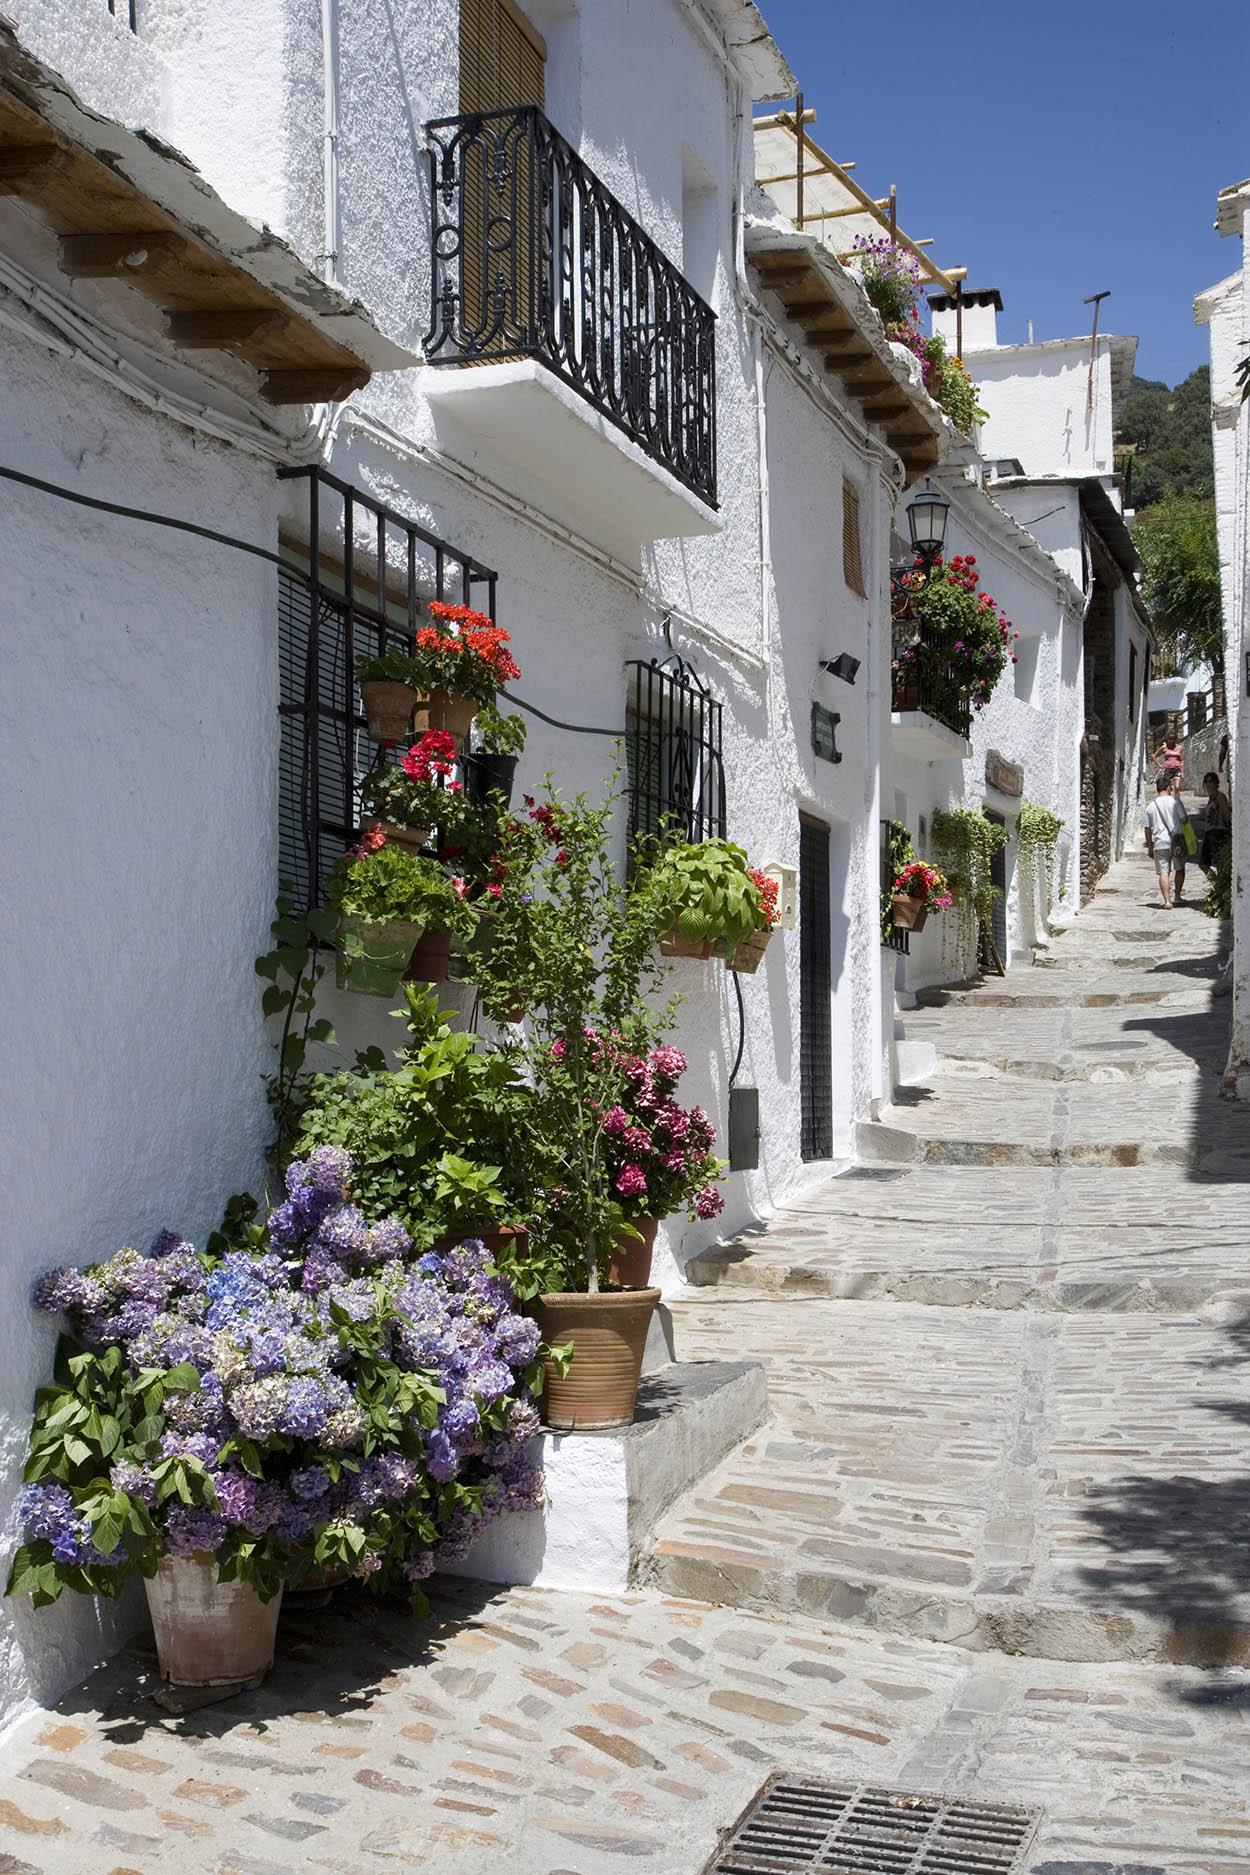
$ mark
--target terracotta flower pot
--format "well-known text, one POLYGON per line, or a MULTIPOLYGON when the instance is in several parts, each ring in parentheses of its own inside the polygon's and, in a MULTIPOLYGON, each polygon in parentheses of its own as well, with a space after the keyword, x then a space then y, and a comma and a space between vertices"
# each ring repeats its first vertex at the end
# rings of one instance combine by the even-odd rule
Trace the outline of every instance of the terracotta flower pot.
POLYGON ((418 695, 407 685, 396 680, 361 681, 359 687, 369 735, 374 741, 395 742, 403 740, 408 734, 414 711, 419 701, 418 695))
POLYGON ((918 932, 924 929, 929 909, 923 899, 906 894, 894 894, 892 898, 892 913, 894 926, 918 932))
POLYGON ((450 932, 429 930, 419 934, 403 977, 407 981, 439 982, 447 980, 451 946, 450 932))
POLYGON ((630 1220, 632 1227, 639 1235, 633 1236, 621 1230, 615 1237, 609 1265, 609 1280, 625 1289, 646 1289, 650 1282, 653 1253, 660 1220, 653 1217, 630 1220))
POLYGON ((726 969, 744 974, 753 974, 758 971, 763 960, 768 944, 774 933, 773 927, 753 933, 736 945, 726 960, 726 969))
POLYGON ((707 960, 712 954, 712 940, 689 940, 682 936, 676 926, 660 938, 659 948, 662 956, 685 957, 707 960))
POLYGON ((375 923, 343 913, 339 923, 339 947, 335 978, 340 988, 366 994, 392 996, 409 967, 415 949, 424 936, 424 926, 408 921, 375 923))
POLYGON ((186 1686, 258 1685, 272 1667, 281 1593, 264 1603, 250 1586, 238 1581, 219 1582, 214 1558, 199 1552, 191 1558, 165 1556, 155 1576, 145 1583, 162 1678, 186 1686))
POLYGON ((548 1362, 543 1400, 546 1422, 553 1430, 602 1430, 632 1424, 644 1350, 652 1314, 661 1296, 657 1288, 601 1293, 548 1293, 539 1297, 535 1312, 545 1342, 551 1347, 572 1344, 573 1353, 567 1374, 562 1377, 548 1362))
POLYGON ((502 1225, 475 1233, 485 1245, 488 1251, 493 1257, 497 1257, 510 1246, 523 1253, 528 1235, 527 1226, 502 1225))
POLYGON ((450 691, 436 690, 431 692, 423 708, 426 730, 441 730, 462 741, 468 734, 479 705, 471 698, 450 691))
POLYGON ((431 828, 412 827, 384 821, 375 821, 368 824, 378 828, 388 843, 396 845, 416 853, 422 852, 428 844, 431 836, 431 828))

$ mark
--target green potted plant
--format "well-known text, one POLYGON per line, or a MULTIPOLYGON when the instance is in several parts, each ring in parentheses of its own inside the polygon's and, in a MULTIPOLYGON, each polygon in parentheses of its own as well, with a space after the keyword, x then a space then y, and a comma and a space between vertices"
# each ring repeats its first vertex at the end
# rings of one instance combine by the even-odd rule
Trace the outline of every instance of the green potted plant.
POLYGON ((753 867, 748 874, 759 894, 762 922, 757 928, 738 941, 725 960, 725 969, 744 974, 754 974, 759 970, 769 943, 780 922, 778 904, 779 886, 777 880, 753 867))
POLYGON ((500 686, 519 677, 521 672, 508 650, 509 632, 493 624, 489 617, 468 607, 431 602, 427 609, 431 622, 416 631, 410 679, 426 699, 424 726, 448 732, 460 742, 466 736, 477 711, 492 702, 500 686))
POLYGON ((724 839, 663 846, 650 869, 649 890, 656 913, 662 955, 708 958, 714 949, 730 956, 739 944, 768 927, 760 892, 745 851, 724 839))
POLYGON ((634 1181, 614 1182, 608 1115, 628 1097, 630 1059, 646 1055, 658 1032, 673 1021, 672 1008, 656 1010, 650 1000, 663 980, 654 952, 657 911, 648 876, 640 875, 632 888, 619 875, 609 843, 616 793, 594 808, 581 795, 564 800, 547 780, 544 799, 526 798, 525 812, 502 826, 496 873, 495 943, 482 964, 483 994, 501 1001, 519 989, 530 1007, 525 1030, 506 1033, 499 1046, 534 1092, 530 1135, 544 1165, 551 1216, 538 1244, 529 1246, 546 1278, 535 1308, 547 1345, 572 1350, 566 1373, 548 1367, 547 1419, 557 1429, 612 1427, 632 1421, 646 1335, 660 1291, 610 1286, 610 1264, 623 1228, 634 1181))
POLYGON ((420 852, 426 848, 436 827, 447 840, 454 840, 466 822, 478 815, 467 799, 463 785, 453 779, 457 756, 455 739, 445 731, 431 729, 410 746, 398 763, 386 763, 372 770, 360 785, 361 808, 388 841, 420 852))
POLYGON ((456 881, 438 864, 390 842, 376 828, 366 832, 357 851, 344 857, 331 880, 330 893, 339 910, 339 986, 375 995, 391 995, 412 961, 418 944, 427 933, 436 933, 450 945, 451 935, 470 937, 475 917, 456 881))
POLYGON ((939 869, 920 860, 913 860, 903 867, 893 881, 891 899, 894 925, 916 932, 923 930, 929 911, 943 912, 949 909, 953 901, 945 876, 939 869))
POLYGON ((523 718, 515 713, 504 717, 492 703, 480 708, 475 718, 474 733, 475 748, 465 761, 466 790, 471 798, 484 804, 492 794, 500 794, 505 805, 510 805, 518 760, 526 741, 526 726, 523 718))
POLYGON ((414 683, 413 661, 409 653, 391 647, 379 655, 359 655, 355 661, 355 673, 365 713, 368 732, 373 741, 398 742, 407 736, 420 695, 414 683))

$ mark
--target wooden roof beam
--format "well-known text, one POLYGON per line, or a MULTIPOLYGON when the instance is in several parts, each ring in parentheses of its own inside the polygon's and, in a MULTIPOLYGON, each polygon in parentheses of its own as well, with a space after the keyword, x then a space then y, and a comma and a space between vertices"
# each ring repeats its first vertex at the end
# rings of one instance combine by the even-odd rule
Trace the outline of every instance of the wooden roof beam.
POLYGON ((38 192, 45 182, 62 171, 67 166, 68 154, 58 145, 49 143, 34 145, 11 145, 0 149, 0 195, 16 195, 38 192))
POLYGON ((226 350, 246 345, 254 339, 284 330, 290 323, 288 315, 276 308, 250 308, 225 310, 166 311, 167 331, 175 346, 181 349, 226 350))
POLYGON ((62 235, 59 242, 59 266, 71 278, 125 278, 157 272, 168 258, 181 254, 187 245, 184 237, 170 230, 136 230, 123 233, 89 233, 62 235))
MULTIPOLYGON (((909 401, 896 386, 888 391, 866 395, 862 386, 854 392, 864 415, 872 421, 892 420, 906 415, 910 407, 909 401)), ((923 429, 917 429, 915 433, 920 434, 928 433, 923 429)))
POLYGON ((345 364, 337 367, 331 366, 301 369, 277 369, 264 371, 261 395, 273 405, 326 403, 340 401, 367 384, 371 374, 365 366, 353 367, 345 364))

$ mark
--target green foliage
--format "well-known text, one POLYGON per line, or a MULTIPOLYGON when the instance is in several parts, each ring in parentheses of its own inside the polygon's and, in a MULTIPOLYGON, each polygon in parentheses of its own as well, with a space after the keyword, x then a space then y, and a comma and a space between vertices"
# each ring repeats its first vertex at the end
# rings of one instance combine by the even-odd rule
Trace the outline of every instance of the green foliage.
MULTIPOLYGON (((302 1157, 320 1144, 344 1147, 354 1161, 352 1196, 370 1223, 390 1215, 398 1216, 421 1249, 453 1229, 486 1228, 498 1222, 537 1224, 543 1215, 544 1160, 540 1141, 533 1136, 533 1095, 506 1054, 486 1050, 474 1034, 452 1028, 433 991, 407 985, 405 991, 408 1040, 395 1071, 380 1069, 322 1075, 314 1079, 292 1157, 302 1157)), ((524 1293, 530 1293, 523 1271, 518 1276, 524 1293)))
POLYGON ((929 368, 926 372, 926 387, 962 435, 969 436, 977 423, 984 420, 987 413, 980 404, 980 389, 972 380, 961 360, 951 354, 941 336, 934 334, 925 341, 926 358, 929 368))
POLYGON ((519 755, 524 751, 526 740, 526 723, 520 714, 501 715, 494 704, 488 704, 477 711, 474 724, 476 748, 482 753, 519 755))
POLYGON ((918 857, 908 829, 901 823, 891 820, 886 823, 884 875, 887 881, 882 890, 881 899, 881 935, 883 943, 888 941, 893 932, 892 883, 905 866, 918 857))
POLYGON ((416 663, 411 655, 393 647, 381 655, 373 656, 361 654, 355 659, 355 673, 358 682, 390 681, 403 684, 417 692, 419 688, 416 663))
POLYGON ((440 865, 391 842, 343 860, 330 883, 330 893, 342 914, 369 923, 405 922, 466 937, 471 934, 475 914, 457 895, 450 877, 440 865))
POLYGON ((1202 908, 1208 916, 1217 919, 1230 919, 1232 915, 1232 843, 1230 839, 1219 842, 1215 855, 1212 876, 1208 882, 1202 908))
POLYGON ((1131 465, 1129 505, 1140 513, 1170 495, 1210 501, 1215 493, 1210 410, 1210 371, 1204 364, 1172 389, 1159 381, 1134 376, 1118 416, 1117 437, 1117 468, 1124 474, 1131 465))
POLYGON ((663 848, 648 874, 640 875, 639 884, 650 896, 655 908, 657 936, 674 929, 687 941, 697 943, 709 940, 730 949, 755 932, 768 928, 759 889, 750 876, 750 863, 744 850, 728 841, 710 840, 692 844, 671 845, 663 848))
POLYGON ((1170 494, 1138 519, 1132 532, 1144 565, 1143 592, 1157 632, 1162 656, 1177 670, 1201 661, 1223 669, 1223 624, 1217 532, 1213 503, 1170 494))
POLYGON ((1016 826, 1016 837, 1019 852, 1022 858, 1026 853, 1041 850, 1048 856, 1053 853, 1064 822, 1050 810, 1026 801, 1022 802, 1016 826))
POLYGON ((1000 893, 991 880, 992 859, 1007 843, 1006 828, 988 819, 980 810, 960 806, 952 809, 935 811, 932 821, 932 839, 936 857, 946 874, 949 887, 956 902, 971 906, 979 923, 986 924, 991 917, 994 904, 1000 893))
POLYGON ((280 1156, 290 1143, 307 1090, 306 1056, 309 1043, 337 1046, 333 1024, 315 1014, 318 985, 326 967, 318 960, 317 944, 328 945, 334 938, 338 918, 332 909, 301 910, 284 884, 277 901, 277 915, 270 927, 275 945, 255 961, 255 972, 266 983, 262 995, 262 1012, 265 1017, 281 1016, 281 1030, 277 1044, 277 1069, 265 1084, 277 1131, 269 1156, 280 1156))

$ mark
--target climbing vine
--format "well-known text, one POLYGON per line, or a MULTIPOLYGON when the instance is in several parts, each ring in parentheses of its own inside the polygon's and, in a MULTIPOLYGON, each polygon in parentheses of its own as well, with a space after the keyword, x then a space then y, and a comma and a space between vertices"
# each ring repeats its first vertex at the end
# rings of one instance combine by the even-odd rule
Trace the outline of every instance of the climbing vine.
POLYGON ((956 918, 950 922, 957 932, 960 967, 969 975, 975 966, 981 930, 989 924, 995 902, 1001 895, 991 880, 992 859, 1008 842, 1005 828, 987 818, 980 810, 963 807, 935 811, 932 820, 932 842, 937 862, 945 873, 955 902, 956 918))
POLYGON ((1049 917, 1053 899, 1053 863, 1059 835, 1065 823, 1050 810, 1025 801, 1021 805, 1016 827, 1017 848, 1023 883, 1032 898, 1039 876, 1044 890, 1044 916, 1049 917))

